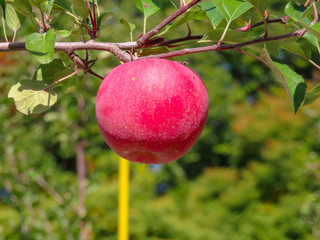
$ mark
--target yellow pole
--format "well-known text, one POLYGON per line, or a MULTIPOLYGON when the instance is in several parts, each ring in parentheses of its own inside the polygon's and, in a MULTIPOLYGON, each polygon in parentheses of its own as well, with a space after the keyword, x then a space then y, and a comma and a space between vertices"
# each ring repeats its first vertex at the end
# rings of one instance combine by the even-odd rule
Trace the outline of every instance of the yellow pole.
POLYGON ((119 190, 118 211, 118 240, 128 240, 129 238, 129 161, 126 160, 122 158, 120 158, 119 167, 119 190))

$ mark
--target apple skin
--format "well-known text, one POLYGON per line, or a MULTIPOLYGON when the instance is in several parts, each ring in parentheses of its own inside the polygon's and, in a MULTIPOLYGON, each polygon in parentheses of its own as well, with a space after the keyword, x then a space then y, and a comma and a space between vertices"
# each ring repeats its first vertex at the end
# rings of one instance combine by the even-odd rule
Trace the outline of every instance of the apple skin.
POLYGON ((161 164, 171 162, 183 156, 195 143, 199 137, 204 127, 208 112, 208 95, 204 84, 199 76, 191 69, 177 62, 168 60, 151 58, 133 61, 120 65, 109 72, 101 84, 97 94, 96 103, 96 118, 102 136, 111 149, 120 156, 130 161, 148 164, 161 164))

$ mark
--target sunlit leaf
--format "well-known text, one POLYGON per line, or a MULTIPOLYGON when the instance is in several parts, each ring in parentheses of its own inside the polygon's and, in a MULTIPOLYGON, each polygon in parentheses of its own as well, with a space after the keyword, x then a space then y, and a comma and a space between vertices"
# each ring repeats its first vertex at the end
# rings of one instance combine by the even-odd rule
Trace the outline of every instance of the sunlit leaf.
POLYGON ((160 1, 156 0, 134 0, 136 7, 144 14, 145 18, 147 18, 152 15, 154 14, 161 9, 162 5, 160 1))
POLYGON ((293 4, 292 2, 288 2, 288 3, 285 8, 285 10, 284 10, 286 14, 296 21, 304 19, 303 16, 303 14, 306 9, 303 5, 301 5, 293 4))
POLYGON ((38 114, 48 110, 52 107, 57 100, 57 95, 52 90, 48 90, 44 91, 47 85, 44 81, 23 80, 12 86, 8 94, 8 98, 13 98, 16 106, 17 110, 27 115, 32 114, 38 114))
POLYGON ((233 21, 234 20, 240 16, 248 10, 253 7, 250 3, 241 1, 239 0, 222 0, 222 4, 225 10, 228 15, 228 19, 229 21, 233 21))
POLYGON ((14 8, 11 4, 6 4, 6 22, 8 26, 11 30, 15 32, 21 27, 19 18, 14 8))
POLYGON ((170 30, 176 27, 188 22, 188 21, 195 20, 202 20, 206 18, 206 14, 205 11, 199 8, 195 9, 193 9, 189 11, 184 15, 176 21, 171 23, 167 25, 164 29, 159 35, 161 35, 165 34, 168 30, 170 30))
POLYGON ((223 6, 222 0, 211 0, 214 5, 218 10, 222 16, 226 19, 229 19, 229 15, 228 14, 223 6))
POLYGON ((221 22, 224 18, 222 15, 214 5, 212 2, 200 2, 198 5, 205 11, 213 27, 213 28, 217 28, 217 27, 221 22))
POLYGON ((67 37, 71 35, 72 34, 72 30, 61 30, 57 31, 60 36, 63 37, 67 37))
POLYGON ((49 31, 43 34, 38 33, 34 33, 27 36, 26 41, 26 48, 35 58, 39 63, 44 64, 50 63, 53 59, 55 42, 56 40, 56 34, 54 30, 50 29, 49 31))

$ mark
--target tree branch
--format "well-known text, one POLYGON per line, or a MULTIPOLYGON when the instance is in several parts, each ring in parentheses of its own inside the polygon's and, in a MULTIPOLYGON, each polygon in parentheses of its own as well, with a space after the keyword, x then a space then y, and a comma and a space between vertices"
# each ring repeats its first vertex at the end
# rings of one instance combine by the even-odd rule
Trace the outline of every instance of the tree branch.
MULTIPOLYGON (((68 53, 78 50, 98 50, 107 51, 112 53, 122 61, 127 62, 132 60, 130 54, 123 50, 139 49, 153 46, 167 46, 173 43, 202 38, 199 34, 196 36, 189 36, 185 37, 162 42, 157 45, 151 42, 149 46, 148 43, 143 46, 139 46, 137 42, 110 43, 106 42, 97 42, 93 40, 90 40, 86 42, 55 42, 55 51, 62 51, 68 53)), ((264 38, 265 37, 257 39, 240 43, 228 45, 221 45, 219 46, 216 44, 208 46, 191 48, 186 48, 181 50, 155 55, 146 56, 132 59, 135 60, 145 58, 166 58, 178 56, 187 54, 203 52, 214 51, 219 51, 239 48, 260 43, 280 40, 289 38, 294 37, 301 37, 302 32, 306 29, 301 29, 294 32, 286 34, 264 38)), ((4 42, 0 44, 0 52, 7 51, 24 51, 26 50, 24 42, 8 43, 4 42)))
MULTIPOLYGON (((135 42, 112 43, 104 42, 97 42, 93 40, 90 40, 86 42, 56 42, 55 45, 55 49, 56 51, 60 51, 69 52, 79 50, 99 50, 108 51, 110 52, 115 51, 116 48, 119 48, 123 50, 129 50, 132 48, 138 48, 138 44, 135 42)), ((7 51, 22 51, 26 50, 25 43, 26 42, 21 42, 9 43, 4 42, 0 43, 0 52, 7 51)))

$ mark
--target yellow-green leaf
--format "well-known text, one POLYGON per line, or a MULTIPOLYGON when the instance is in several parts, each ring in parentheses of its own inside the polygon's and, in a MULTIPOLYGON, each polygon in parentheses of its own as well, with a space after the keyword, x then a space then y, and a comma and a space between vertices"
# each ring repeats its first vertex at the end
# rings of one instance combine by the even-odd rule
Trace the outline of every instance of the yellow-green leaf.
POLYGON ((44 90, 47 86, 46 82, 40 81, 27 80, 23 80, 12 86, 9 92, 8 97, 13 98, 16 106, 17 110, 27 115, 32 114, 38 114, 48 110, 54 105, 57 100, 57 95, 52 89, 44 90))

